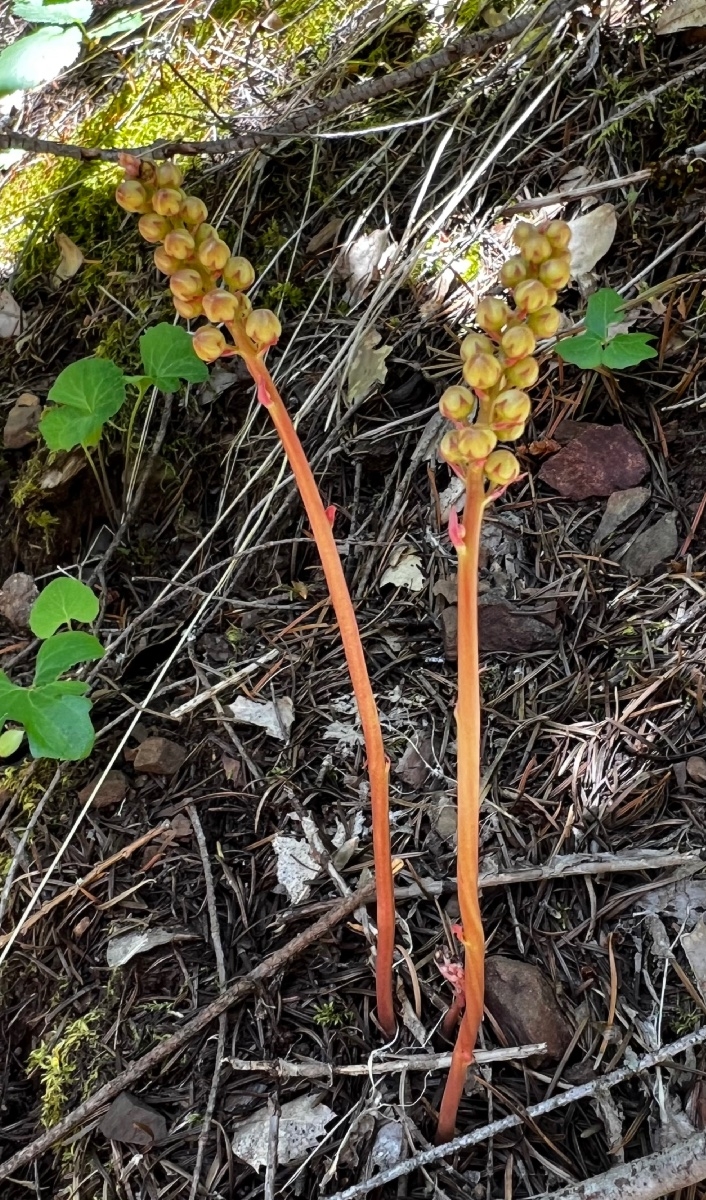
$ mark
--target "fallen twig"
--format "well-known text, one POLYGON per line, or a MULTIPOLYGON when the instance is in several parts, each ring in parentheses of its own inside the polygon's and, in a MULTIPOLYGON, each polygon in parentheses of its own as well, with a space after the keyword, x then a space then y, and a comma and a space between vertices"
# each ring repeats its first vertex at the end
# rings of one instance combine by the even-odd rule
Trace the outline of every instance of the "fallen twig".
POLYGON ((612 1194, 619 1195, 621 1200, 656 1200, 671 1193, 698 1183, 706 1178, 706 1132, 701 1132, 696 1135, 665 1150, 615 1167, 604 1173, 585 1182, 570 1186, 552 1194, 552 1200, 600 1200, 612 1194))
POLYGON ((31 1163, 96 1114, 109 1102, 166 1059, 183 1049, 187 1042, 239 1000, 252 992, 257 984, 268 980, 354 912, 360 906, 368 903, 375 897, 375 884, 371 883, 331 907, 328 913, 266 958, 248 974, 237 980, 175 1033, 157 1044, 44 1133, 0 1165, 0 1181, 10 1178, 14 1173, 31 1163))
MULTIPOLYGON (((363 1181, 331 1196, 328 1200, 356 1200, 362 1196, 420 1168, 440 1161, 522 1123, 524 1119, 534 1118, 589 1097, 597 1092, 614 1087, 626 1080, 706 1040, 706 1026, 658 1050, 645 1055, 632 1066, 626 1066, 560 1093, 525 1109, 523 1113, 514 1113, 439 1145, 426 1150, 376 1175, 370 1180, 363 1181)), ((663 1194, 669 1187, 660 1192, 632 1193, 633 1197, 640 1196, 640 1200, 663 1194)), ((607 1195, 606 1190, 599 1193, 585 1193, 585 1197, 592 1195, 607 1195)), ((621 1200, 628 1194, 620 1190, 621 1200)), ((584 1194, 569 1193, 576 1196, 584 1194)))
POLYGON ((550 23, 578 6, 578 0, 553 0, 541 14, 525 13, 488 32, 456 38, 444 48, 403 68, 350 86, 318 103, 302 108, 291 117, 267 128, 217 140, 201 141, 173 140, 135 148, 90 148, 38 138, 15 131, 0 133, 0 149, 19 149, 34 153, 45 153, 87 161, 95 160, 117 162, 121 153, 166 157, 178 154, 189 156, 242 153, 303 132, 354 105, 366 103, 407 87, 422 83, 436 73, 472 56, 480 55, 495 46, 519 36, 535 23, 550 23))
MULTIPOLYGON (((391 1058, 377 1059, 368 1062, 337 1067, 331 1064, 312 1061, 291 1061, 286 1059, 266 1060, 246 1060, 235 1058, 228 1058, 224 1060, 234 1070, 242 1072, 263 1073, 280 1079, 299 1078, 322 1078, 328 1080, 341 1076, 372 1076, 401 1073, 406 1071, 429 1072, 448 1069, 451 1059, 451 1052, 434 1054, 412 1053, 391 1058)), ((474 1060, 481 1065, 503 1062, 524 1060, 546 1051, 546 1042, 520 1046, 500 1047, 477 1052, 474 1060)))

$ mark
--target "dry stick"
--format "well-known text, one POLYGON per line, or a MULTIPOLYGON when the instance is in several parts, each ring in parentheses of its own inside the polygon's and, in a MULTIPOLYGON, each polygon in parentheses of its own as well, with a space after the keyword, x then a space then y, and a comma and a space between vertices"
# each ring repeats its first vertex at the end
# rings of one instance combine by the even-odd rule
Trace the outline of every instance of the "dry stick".
MULTIPOLYGON (((126 152, 140 156, 155 154, 159 156, 239 153, 261 147, 279 139, 297 135, 354 105, 370 102, 396 91, 424 82, 436 73, 454 65, 465 58, 482 54, 493 47, 520 35, 539 18, 534 14, 524 14, 489 32, 468 37, 461 36, 444 48, 397 71, 350 86, 318 103, 307 106, 294 115, 268 128, 218 140, 157 142, 149 146, 128 149, 90 148, 42 139, 13 131, 0 134, 0 149, 19 149, 35 153, 45 153, 82 160, 118 161, 119 155, 126 152)), ((542 23, 551 24, 567 12, 579 7, 579 0, 554 0, 540 16, 542 23)))
POLYGON ((579 1184, 569 1186, 551 1194, 551 1200, 604 1200, 605 1196, 616 1195, 622 1200, 656 1200, 706 1179, 706 1133, 702 1132, 660 1153, 656 1153, 613 1168, 599 1176, 579 1184))
POLYGON ((632 1066, 626 1066, 560 1093, 527 1108, 523 1112, 511 1114, 438 1146, 425 1150, 368 1180, 352 1186, 331 1196, 327 1200, 354 1200, 420 1168, 428 1166, 494 1137, 498 1134, 522 1124, 525 1119, 532 1119, 587 1098, 618 1085, 642 1072, 671 1059, 693 1046, 706 1041, 706 1026, 658 1050, 645 1055, 632 1066))
POLYGON ((482 465, 470 467, 466 482, 466 506, 459 538, 454 537, 458 561, 458 687, 456 722, 458 747, 457 819, 458 823, 457 870, 458 897, 465 950, 464 966, 466 1006, 453 1051, 451 1065, 440 1108, 437 1135, 438 1141, 447 1141, 453 1137, 458 1108, 483 1015, 485 943, 480 908, 478 882, 479 867, 481 706, 478 619, 478 579, 481 529, 485 502, 485 485, 482 465))
POLYGON ((93 1117, 109 1102, 122 1092, 133 1085, 152 1069, 184 1048, 187 1042, 238 1001, 253 992, 257 985, 272 978, 295 958, 321 939, 362 905, 369 903, 375 896, 375 884, 371 883, 331 907, 330 911, 285 945, 271 954, 249 973, 235 982, 175 1033, 159 1043, 106 1084, 50 1129, 0 1165, 0 1182, 9 1178, 17 1171, 31 1163, 93 1117))
POLYGON ((376 702, 373 693, 354 609, 329 517, 302 445, 286 408, 261 356, 255 353, 240 321, 232 321, 226 325, 257 387, 258 398, 269 413, 284 448, 311 525, 338 625, 364 735, 370 786, 374 859, 377 891, 378 932, 375 967, 378 1021, 386 1035, 393 1036, 396 1028, 392 988, 392 970, 395 935, 395 907, 389 819, 389 763, 386 757, 376 702))

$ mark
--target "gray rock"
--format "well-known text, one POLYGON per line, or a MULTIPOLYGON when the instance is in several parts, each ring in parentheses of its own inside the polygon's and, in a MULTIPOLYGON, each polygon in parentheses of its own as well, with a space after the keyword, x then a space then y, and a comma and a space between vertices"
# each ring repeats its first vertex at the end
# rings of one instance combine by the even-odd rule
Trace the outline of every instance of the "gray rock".
POLYGON ((442 611, 441 615, 444 655, 447 661, 456 663, 458 655, 457 645, 458 623, 458 610, 456 605, 450 605, 442 611))
POLYGON ((30 610, 39 593, 33 578, 25 573, 19 572, 8 577, 0 590, 0 613, 12 626, 23 630, 28 628, 30 610))
POLYGON ((626 521, 643 507, 650 495, 650 490, 645 487, 636 487, 621 491, 613 492, 608 498, 602 518, 594 539, 594 544, 598 545, 604 542, 626 521))
POLYGON ((670 512, 638 536, 621 559, 621 564, 630 575, 637 576, 648 575, 663 561, 673 558, 678 548, 678 537, 675 512, 670 512))
POLYGON ((558 1005, 550 983, 537 966, 524 961, 510 959, 503 956, 493 956, 486 961, 485 988, 485 1004, 509 1040, 520 1044, 547 1043, 547 1049, 543 1057, 556 1061, 560 1059, 571 1041, 572 1029, 558 1005))
POLYGON ((481 597, 479 604, 479 637, 481 654, 522 653, 554 648, 558 641, 559 630, 556 624, 556 604, 551 605, 542 611, 533 611, 520 608, 503 599, 481 597))
POLYGON ((179 771, 186 757, 186 751, 178 744, 166 738, 160 737, 149 737, 140 744, 134 759, 134 766, 136 771, 147 774, 173 776, 179 771))
POLYGON ((23 393, 9 413, 3 430, 3 444, 6 449, 22 449, 36 440, 36 430, 43 411, 38 398, 30 393, 23 393))
POLYGON ((99 1127, 99 1131, 109 1140, 145 1146, 150 1146, 158 1144, 166 1139, 167 1131, 166 1121, 163 1115, 128 1092, 123 1092, 111 1104, 99 1127))

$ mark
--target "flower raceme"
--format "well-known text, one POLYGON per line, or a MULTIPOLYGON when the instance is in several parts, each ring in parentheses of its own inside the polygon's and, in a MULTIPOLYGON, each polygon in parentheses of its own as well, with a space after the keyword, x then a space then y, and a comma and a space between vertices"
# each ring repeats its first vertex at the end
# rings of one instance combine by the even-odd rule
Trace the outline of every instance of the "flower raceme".
POLYGON ((464 385, 447 388, 440 400, 440 411, 456 428, 442 439, 440 454, 464 481, 472 467, 482 470, 486 480, 494 487, 505 487, 516 479, 521 467, 510 450, 496 448, 496 443, 513 441, 522 435, 532 407, 528 391, 538 380, 539 367, 535 354, 537 339, 555 336, 560 324, 560 314, 554 306, 558 292, 570 279, 570 226, 556 219, 538 226, 519 221, 512 236, 519 251, 505 262, 499 273, 500 283, 511 292, 514 306, 501 296, 485 296, 477 306, 475 321, 481 332, 467 333, 460 345, 464 385))
POLYGON ((195 352, 204 362, 215 362, 219 357, 245 352, 261 356, 281 337, 281 325, 275 314, 267 309, 254 309, 245 292, 255 283, 255 270, 247 259, 234 253, 215 228, 207 223, 208 211, 202 199, 184 192, 182 172, 176 164, 169 162, 157 164, 128 155, 122 155, 120 160, 127 176, 116 189, 115 200, 127 212, 139 214, 138 229, 145 241, 155 246, 153 261, 158 271, 167 277, 175 309, 181 317, 192 321, 204 315, 209 323, 196 330, 193 342, 195 352), (232 334, 234 344, 229 343, 221 329, 222 324, 232 334))

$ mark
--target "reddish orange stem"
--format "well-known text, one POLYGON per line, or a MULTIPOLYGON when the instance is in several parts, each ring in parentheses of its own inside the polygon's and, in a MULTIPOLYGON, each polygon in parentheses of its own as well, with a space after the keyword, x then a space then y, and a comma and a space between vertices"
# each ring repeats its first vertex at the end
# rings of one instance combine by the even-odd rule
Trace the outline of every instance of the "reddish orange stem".
POLYGON ((356 617, 329 518, 307 458, 289 414, 262 359, 254 353, 235 322, 228 326, 281 440, 301 496, 315 538, 341 637, 364 734, 371 798, 373 843, 377 898, 377 917, 376 988, 378 1020, 386 1035, 393 1036, 396 1028, 392 986, 392 972, 395 932, 395 909, 389 821, 389 763, 385 754, 378 712, 369 677, 356 617))
POLYGON ((458 827, 457 874, 458 898, 463 932, 466 1009, 460 1026, 439 1114, 437 1142, 446 1142, 454 1136, 457 1113, 483 1014, 485 945, 480 909, 478 883, 479 859, 481 718, 478 625, 478 576, 481 528, 485 503, 485 489, 482 467, 470 470, 467 477, 466 506, 463 521, 464 534, 462 543, 457 546, 458 562, 458 695, 456 715, 457 731, 458 827))

